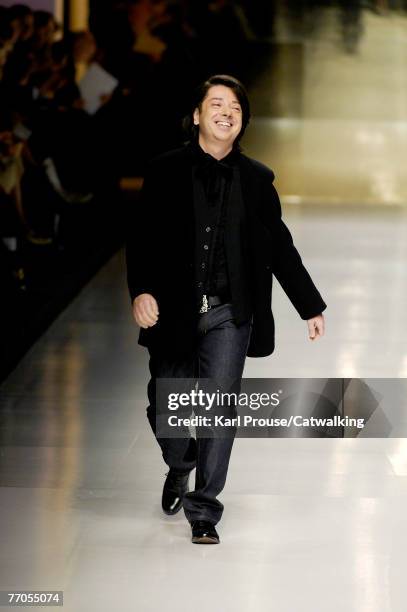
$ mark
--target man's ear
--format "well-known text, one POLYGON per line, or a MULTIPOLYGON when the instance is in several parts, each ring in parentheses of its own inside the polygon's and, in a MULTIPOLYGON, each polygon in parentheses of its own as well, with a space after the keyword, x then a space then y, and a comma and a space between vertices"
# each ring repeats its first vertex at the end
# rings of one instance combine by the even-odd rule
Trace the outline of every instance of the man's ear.
POLYGON ((193 116, 194 125, 199 125, 199 110, 197 107, 194 111, 193 116))

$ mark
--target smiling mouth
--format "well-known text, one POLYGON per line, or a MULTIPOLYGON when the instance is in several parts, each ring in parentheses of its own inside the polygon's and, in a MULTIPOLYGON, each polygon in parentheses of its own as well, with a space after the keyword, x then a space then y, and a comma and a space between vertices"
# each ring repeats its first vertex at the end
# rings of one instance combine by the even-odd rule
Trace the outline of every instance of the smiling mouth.
POLYGON ((224 127, 228 128, 232 127, 232 124, 230 122, 224 121, 218 121, 214 122, 220 127, 224 127))

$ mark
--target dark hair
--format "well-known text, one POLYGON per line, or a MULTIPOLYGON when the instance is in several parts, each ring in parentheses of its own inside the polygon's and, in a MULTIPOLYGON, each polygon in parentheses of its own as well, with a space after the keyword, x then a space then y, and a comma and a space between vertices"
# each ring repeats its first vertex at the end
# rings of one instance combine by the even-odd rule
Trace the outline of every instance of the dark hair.
POLYGON ((21 20, 25 18, 27 16, 32 14, 33 13, 30 7, 27 6, 23 4, 14 4, 16 5, 12 5, 9 9, 8 8, 10 17, 12 20, 17 19, 21 20))
POLYGON ((54 21, 54 19, 53 14, 47 11, 43 10, 35 10, 33 14, 34 16, 34 25, 35 29, 42 28, 47 26, 51 20, 54 21))
MULTIPOLYGON (((1 48, 4 44, 12 39, 14 32, 12 27, 10 23, 0 19, 0 47, 1 48)), ((4 13, 5 12, 1 9, 4 7, 0 7, 0 18, 1 18, 4 13)))
POLYGON ((234 92, 239 102, 242 109, 242 127, 233 144, 234 148, 240 149, 239 143, 244 134, 250 119, 250 106, 247 91, 243 84, 233 76, 222 74, 212 76, 200 84, 195 91, 192 100, 191 110, 184 118, 182 124, 183 129, 190 141, 194 141, 198 140, 199 132, 199 126, 194 125, 193 116, 195 109, 201 110, 203 101, 211 87, 218 85, 226 86, 234 92))

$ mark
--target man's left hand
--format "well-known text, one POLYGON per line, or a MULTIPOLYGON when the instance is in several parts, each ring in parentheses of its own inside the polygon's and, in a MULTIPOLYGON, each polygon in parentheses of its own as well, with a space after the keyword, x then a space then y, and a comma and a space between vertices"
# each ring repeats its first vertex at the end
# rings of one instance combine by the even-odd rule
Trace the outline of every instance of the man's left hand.
POLYGON ((308 320, 307 321, 309 336, 309 340, 315 340, 319 337, 324 335, 325 327, 324 318, 323 314, 321 314, 308 320))

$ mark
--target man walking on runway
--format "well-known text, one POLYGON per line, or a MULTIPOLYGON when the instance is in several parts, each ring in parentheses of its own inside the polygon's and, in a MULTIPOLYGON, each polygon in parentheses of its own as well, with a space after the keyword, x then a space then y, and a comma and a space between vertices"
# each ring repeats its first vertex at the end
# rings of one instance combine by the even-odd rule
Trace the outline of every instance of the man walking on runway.
POLYGON ((126 246, 127 276, 134 318, 140 328, 139 343, 149 349, 151 379, 148 386, 149 405, 147 415, 169 469, 162 496, 162 509, 167 514, 175 514, 182 506, 192 529, 192 543, 220 543, 216 527, 222 515, 223 505, 217 498, 225 484, 235 430, 227 437, 212 436, 192 437, 186 426, 183 437, 162 437, 157 430, 156 380, 160 378, 209 379, 218 381, 241 380, 246 357, 270 356, 274 349, 274 322, 271 308, 272 276, 276 277, 300 316, 307 324, 309 339, 314 340, 325 333, 323 311, 326 305, 304 266, 287 227, 282 220, 279 198, 273 183, 274 173, 266 166, 242 153, 239 144, 250 119, 249 101, 243 84, 229 75, 215 75, 198 87, 190 116, 185 119, 184 126, 189 132, 190 141, 182 147, 159 156, 150 163, 145 175, 136 227, 130 229, 126 246), (196 467, 195 488, 188 491, 189 473, 196 467))

